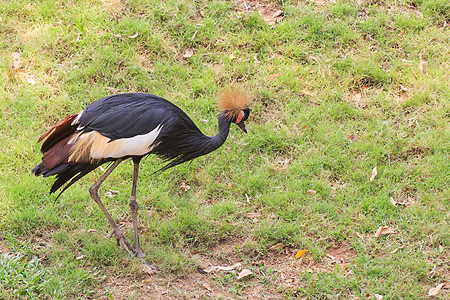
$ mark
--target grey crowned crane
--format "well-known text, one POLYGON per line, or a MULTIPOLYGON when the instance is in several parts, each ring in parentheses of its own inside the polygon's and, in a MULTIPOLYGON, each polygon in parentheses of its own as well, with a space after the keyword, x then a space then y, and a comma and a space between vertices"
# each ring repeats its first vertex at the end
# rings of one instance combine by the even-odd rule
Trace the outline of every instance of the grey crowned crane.
POLYGON ((231 123, 235 123, 246 133, 245 121, 249 118, 250 110, 248 106, 250 100, 242 89, 234 86, 222 90, 218 98, 218 106, 221 112, 218 118, 218 134, 210 137, 203 134, 189 117, 177 106, 161 97, 144 93, 134 93, 120 94, 104 97, 87 106, 82 112, 70 115, 42 135, 37 142, 44 141, 41 150, 43 154, 41 163, 31 171, 37 176, 56 176, 56 180, 51 187, 50 194, 63 187, 58 197, 71 185, 101 165, 110 163, 109 167, 89 189, 90 195, 99 206, 110 224, 118 244, 123 246, 130 255, 142 258, 145 256, 140 247, 137 212, 139 207, 136 198, 136 191, 140 161, 145 155, 156 154, 168 163, 159 170, 162 171, 214 151, 224 143, 228 136, 231 123), (110 215, 101 201, 98 192, 100 185, 122 161, 129 158, 133 159, 134 167, 133 179, 129 204, 131 212, 135 237, 135 247, 130 244, 110 215))

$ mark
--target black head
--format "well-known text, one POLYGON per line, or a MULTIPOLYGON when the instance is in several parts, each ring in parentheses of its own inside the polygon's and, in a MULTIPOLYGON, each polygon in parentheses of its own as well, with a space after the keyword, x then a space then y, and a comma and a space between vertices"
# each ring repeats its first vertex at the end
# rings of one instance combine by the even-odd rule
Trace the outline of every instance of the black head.
POLYGON ((249 108, 245 108, 238 113, 237 116, 232 118, 231 121, 231 122, 237 124, 246 134, 247 132, 245 125, 245 122, 248 118, 250 114, 250 110, 249 108))

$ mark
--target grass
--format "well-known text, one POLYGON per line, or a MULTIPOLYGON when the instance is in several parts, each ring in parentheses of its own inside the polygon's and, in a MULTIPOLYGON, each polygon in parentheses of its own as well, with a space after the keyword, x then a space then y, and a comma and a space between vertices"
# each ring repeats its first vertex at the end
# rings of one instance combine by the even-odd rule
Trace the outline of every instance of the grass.
MULTIPOLYGON (((230 298, 244 298, 257 286, 279 298, 338 299, 359 298, 380 293, 386 299, 425 299, 429 289, 450 280, 448 267, 450 182, 449 65, 448 1, 437 0, 342 1, 322 4, 304 1, 262 1, 268 8, 284 10, 284 20, 269 26, 257 12, 240 13, 244 8, 241 1, 69 1, 0 1, 0 142, 0 223, 1 241, 12 254, 1 254, 2 273, 0 299, 37 298, 61 299, 114 297, 104 286, 110 278, 142 278, 139 264, 107 238, 110 230, 104 217, 88 194, 88 188, 101 173, 98 169, 73 186, 58 200, 48 193, 51 181, 32 176, 30 171, 40 160, 38 137, 54 123, 106 95, 122 92, 147 92, 167 98, 183 108, 205 134, 214 135, 217 129, 214 98, 220 88, 239 81, 255 96, 246 136, 234 127, 225 145, 211 154, 153 177, 162 162, 150 156, 143 163, 138 190, 143 247, 149 261, 161 269, 160 277, 191 276, 198 265, 194 252, 207 257, 224 240, 236 245, 231 253, 220 258, 223 263, 245 262, 255 275, 244 282, 236 281, 236 274, 219 274, 211 284, 230 298), (280 242, 290 249, 308 249, 305 260, 317 269, 281 269, 281 265, 254 265, 257 259, 271 260, 275 255, 267 249, 280 242), (347 264, 324 267, 330 250, 340 245, 353 254, 347 264), (391 226, 397 234, 373 238, 378 226, 391 226), (283 281, 280 274, 292 271, 296 284, 283 281), (256 221, 244 216, 249 212, 262 214, 256 221), (178 188, 183 181, 192 188, 185 193, 178 188), (379 172, 373 181, 368 181, 374 166, 379 172), (192 57, 182 57, 187 49, 193 49, 192 57), (409 205, 392 205, 390 198, 409 205), (344 276, 351 269, 353 276, 344 276)), ((130 218, 127 199, 131 184, 132 165, 128 162, 117 169, 103 186, 104 193, 109 189, 120 191, 120 195, 104 199, 113 218, 129 227, 130 218)), ((448 286, 436 298, 448 297, 448 286)), ((293 255, 279 253, 288 261, 293 255)))

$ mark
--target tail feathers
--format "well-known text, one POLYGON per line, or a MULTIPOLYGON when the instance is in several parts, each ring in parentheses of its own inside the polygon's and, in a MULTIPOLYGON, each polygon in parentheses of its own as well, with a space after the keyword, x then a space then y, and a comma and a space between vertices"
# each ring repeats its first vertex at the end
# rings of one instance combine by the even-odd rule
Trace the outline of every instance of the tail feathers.
POLYGON ((55 175, 64 171, 64 169, 70 168, 70 165, 68 164, 63 164, 59 165, 54 168, 49 170, 46 167, 45 169, 44 163, 41 163, 31 170, 35 175, 36 176, 40 176, 47 177, 55 175))
POLYGON ((33 168, 32 172, 37 176, 49 177, 50 176, 56 175, 56 180, 53 184, 51 188, 50 193, 54 193, 59 189, 65 184, 66 184, 58 195, 57 198, 68 188, 77 181, 95 169, 100 165, 98 164, 61 164, 50 170, 48 170, 44 167, 43 163, 42 163, 33 168))
POLYGON ((73 184, 80 179, 98 167, 98 165, 86 164, 82 164, 81 166, 81 171, 79 171, 79 168, 73 168, 73 170, 70 170, 70 169, 63 173, 58 174, 57 179, 54 183, 51 188, 50 193, 54 193, 56 191, 63 185, 68 181, 70 180, 63 188, 59 193, 57 197, 57 200, 61 195, 61 194, 73 184))
POLYGON ((33 173, 37 176, 43 175, 44 172, 47 171, 43 164, 43 163, 38 164, 40 165, 35 166, 32 170, 33 173))
POLYGON ((44 177, 48 177, 62 173, 66 169, 70 168, 70 165, 68 164, 62 164, 50 170, 43 175, 44 177))
POLYGON ((68 188, 74 183, 95 169, 104 161, 97 164, 83 163, 69 163, 68 159, 70 152, 71 146, 69 141, 74 135, 77 129, 80 112, 67 117, 59 123, 51 128, 40 137, 38 142, 44 141, 40 151, 43 153, 42 162, 31 170, 37 176, 47 177, 56 175, 56 179, 51 188, 50 193, 53 193, 63 187, 57 198, 68 188))
POLYGON ((44 153, 50 149, 56 144, 60 141, 66 138, 72 134, 76 131, 76 124, 72 125, 74 121, 80 113, 76 113, 67 117, 62 121, 56 125, 52 127, 39 138, 38 143, 45 139, 41 148, 41 152, 44 153))

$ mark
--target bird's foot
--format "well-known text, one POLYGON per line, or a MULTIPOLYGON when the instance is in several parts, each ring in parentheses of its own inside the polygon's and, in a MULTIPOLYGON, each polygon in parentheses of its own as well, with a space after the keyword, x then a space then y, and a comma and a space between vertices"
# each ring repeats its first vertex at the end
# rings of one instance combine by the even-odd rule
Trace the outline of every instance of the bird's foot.
POLYGON ((143 263, 152 273, 157 271, 158 269, 154 266, 148 263, 145 259, 146 256, 142 251, 139 243, 137 243, 136 248, 136 252, 135 256, 140 259, 141 259, 143 263))
POLYGON ((138 253, 132 246, 123 234, 121 230, 118 228, 114 229, 111 235, 114 235, 116 239, 118 246, 122 246, 129 254, 129 255, 133 257, 138 255, 138 253))
POLYGON ((151 265, 144 260, 143 259, 143 264, 147 266, 147 267, 151 269, 152 272, 156 272, 158 269, 152 265, 151 265))
POLYGON ((154 266, 148 263, 145 258, 146 256, 142 251, 139 245, 138 247, 137 245, 136 249, 132 249, 135 251, 134 254, 135 257, 140 259, 145 267, 147 268, 147 272, 150 273, 148 274, 156 272, 158 269, 154 266))
POLYGON ((158 270, 156 267, 148 263, 145 259, 146 256, 145 255, 140 248, 141 247, 136 247, 135 257, 141 259, 142 262, 144 266, 145 267, 147 268, 147 272, 150 274, 152 274, 158 270))
POLYGON ((141 258, 145 258, 145 255, 140 248, 141 247, 138 247, 135 249, 136 253, 136 257, 141 258))
POLYGON ((132 257, 136 257, 141 259, 145 265, 149 267, 152 270, 156 272, 157 268, 150 264, 145 260, 145 255, 142 251, 139 245, 136 249, 132 246, 123 234, 121 230, 117 229, 118 230, 113 230, 113 231, 110 236, 114 235, 118 244, 118 246, 122 246, 129 254, 132 257))

